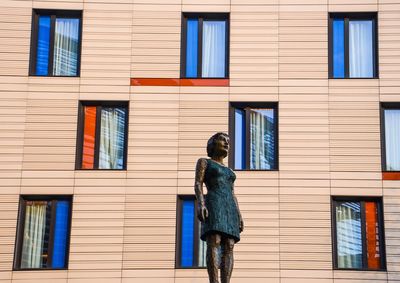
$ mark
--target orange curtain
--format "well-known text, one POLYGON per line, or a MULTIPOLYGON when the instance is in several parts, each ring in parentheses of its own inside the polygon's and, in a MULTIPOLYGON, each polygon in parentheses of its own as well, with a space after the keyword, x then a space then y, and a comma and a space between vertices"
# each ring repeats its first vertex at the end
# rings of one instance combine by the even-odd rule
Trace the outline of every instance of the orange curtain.
POLYGON ((375 202, 365 202, 366 224, 366 233, 367 249, 368 269, 380 269, 380 259, 379 242, 379 238, 377 212, 377 207, 375 202))
POLYGON ((83 141, 82 164, 82 169, 94 169, 95 140, 96 126, 96 106, 84 106, 84 136, 83 141))

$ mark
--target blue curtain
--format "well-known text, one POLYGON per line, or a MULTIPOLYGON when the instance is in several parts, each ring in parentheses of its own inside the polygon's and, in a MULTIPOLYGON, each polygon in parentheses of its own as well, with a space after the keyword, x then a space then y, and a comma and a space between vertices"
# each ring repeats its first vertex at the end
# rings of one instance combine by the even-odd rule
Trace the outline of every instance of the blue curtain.
POLYGON ((342 19, 334 19, 333 22, 333 39, 332 37, 333 43, 333 77, 336 78, 344 78, 345 76, 345 63, 344 65, 345 59, 345 51, 344 36, 345 38, 344 31, 344 20, 342 19))
POLYGON ((52 263, 52 268, 64 268, 65 264, 67 245, 68 232, 69 220, 69 201, 57 201, 56 212, 55 228, 54 235, 54 241, 52 263))
POLYGON ((39 16, 38 29, 37 54, 36 52, 36 75, 41 76, 47 76, 48 74, 49 53, 50 47, 50 16, 39 16))
POLYGON ((182 204, 182 216, 181 249, 181 267, 189 267, 193 266, 194 262, 194 232, 195 208, 193 200, 184 200, 182 204))
POLYGON ((225 68, 226 56, 225 52, 226 48, 226 21, 204 21, 203 24, 202 52, 202 77, 206 77, 215 78, 225 77, 225 68))
POLYGON ((241 109, 235 109, 235 135, 234 139, 235 143, 234 148, 234 157, 235 155, 234 162, 234 168, 237 169, 245 169, 246 164, 245 163, 245 132, 246 134, 245 127, 245 111, 241 109))
POLYGON ((186 77, 190 78, 197 77, 198 59, 198 20, 196 19, 188 19, 187 22, 187 34, 186 57, 186 77))
POLYGON ((57 18, 55 25, 54 53, 53 70, 53 75, 60 76, 76 76, 78 69, 79 38, 79 31, 80 19, 61 18, 57 18))
POLYGON ((372 20, 365 20, 361 21, 349 21, 349 73, 350 77, 355 78, 368 78, 373 77, 374 73, 373 50, 374 50, 373 41, 373 24, 372 20))

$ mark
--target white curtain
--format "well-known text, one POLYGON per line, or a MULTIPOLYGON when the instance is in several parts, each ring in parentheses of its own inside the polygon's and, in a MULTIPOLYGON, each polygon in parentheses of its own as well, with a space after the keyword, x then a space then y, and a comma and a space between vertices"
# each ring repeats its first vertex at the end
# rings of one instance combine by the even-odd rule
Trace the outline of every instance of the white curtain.
POLYGON ((400 110, 394 109, 384 111, 385 119, 385 137, 386 159, 386 167, 387 171, 400 171, 400 110))
POLYGON ((337 240, 338 268, 362 268, 362 249, 361 228, 360 207, 360 203, 356 202, 345 202, 336 207, 336 218, 337 240))
POLYGON ((250 169, 272 169, 274 161, 274 132, 273 109, 251 109, 250 116, 250 169))
POLYGON ((62 76, 73 76, 77 75, 79 40, 79 19, 56 18, 55 29, 54 54, 53 67, 53 75, 62 76))
POLYGON ((21 268, 42 268, 42 254, 43 250, 44 242, 46 219, 46 203, 42 202, 34 203, 27 205, 26 206, 24 229, 21 260, 21 268))
POLYGON ((101 117, 100 151, 99 158, 99 169, 122 169, 123 167, 124 140, 125 136, 125 109, 119 108, 109 107, 111 108, 102 108, 101 117))
POLYGON ((373 77, 373 48, 373 26, 372 21, 368 20, 364 21, 349 21, 349 67, 350 77, 355 78, 364 78, 373 77))
POLYGON ((226 43, 226 25, 225 21, 203 21, 202 58, 202 77, 210 77, 212 78, 225 77, 225 61, 226 53, 225 55, 226 43))

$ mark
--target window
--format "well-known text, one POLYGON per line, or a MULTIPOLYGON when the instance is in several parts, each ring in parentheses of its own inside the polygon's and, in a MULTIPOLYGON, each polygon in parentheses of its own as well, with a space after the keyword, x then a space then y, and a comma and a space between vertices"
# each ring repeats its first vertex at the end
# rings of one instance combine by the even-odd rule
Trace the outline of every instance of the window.
POLYGON ((278 126, 277 103, 266 103, 254 102, 252 103, 231 103, 230 120, 230 135, 233 139, 231 143, 230 167, 236 170, 278 170, 278 126))
POLYGON ((334 247, 335 255, 334 262, 335 268, 342 269, 385 270, 385 259, 382 211, 382 203, 381 199, 373 198, 342 198, 333 198, 333 204, 334 240, 334 247))
POLYGON ((69 11, 53 10, 33 10, 33 26, 32 30, 30 70, 30 75, 35 76, 79 76, 80 68, 81 30, 81 24, 82 12, 70 10, 69 11))
POLYGON ((177 221, 177 245, 176 249, 177 253, 176 258, 176 266, 180 268, 187 268, 206 267, 206 243, 200 239, 201 228, 201 224, 196 215, 197 206, 197 202, 194 196, 179 196, 177 202, 178 210, 177 221))
POLYGON ((182 55, 181 76, 185 78, 227 78, 229 73, 228 70, 229 66, 228 62, 229 54, 229 14, 198 14, 184 13, 183 18, 182 45, 182 55))
POLYGON ((14 265, 15 269, 63 269, 68 267, 68 255, 71 218, 71 204, 72 198, 68 196, 41 197, 37 196, 22 196, 20 200, 15 261, 14 265))
POLYGON ((77 162, 76 169, 113 169, 120 170, 126 168, 127 137, 128 121, 128 102, 81 102, 80 109, 78 127, 77 162))
POLYGON ((330 13, 329 30, 329 64, 330 68, 329 70, 331 78, 377 78, 378 74, 377 68, 378 64, 377 49, 377 26, 376 21, 377 17, 377 13, 354 13, 350 14, 338 13, 330 13))
POLYGON ((383 103, 381 109, 382 121, 381 125, 382 129, 382 151, 383 171, 400 171, 400 103, 383 103))

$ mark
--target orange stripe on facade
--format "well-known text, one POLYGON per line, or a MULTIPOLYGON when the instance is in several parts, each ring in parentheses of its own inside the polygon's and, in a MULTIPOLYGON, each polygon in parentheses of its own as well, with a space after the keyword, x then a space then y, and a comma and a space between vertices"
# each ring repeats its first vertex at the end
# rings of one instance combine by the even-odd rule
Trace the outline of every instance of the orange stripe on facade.
POLYGON ((161 78, 131 78, 131 86, 213 86, 224 87, 229 86, 229 79, 183 79, 161 78))
POLYGON ((366 230, 367 252, 367 260, 369 269, 380 269, 380 256, 378 232, 378 225, 377 208, 375 202, 365 202, 366 224, 366 230))
POLYGON ((229 86, 229 79, 180 79, 180 85, 183 86, 219 86, 224 87, 229 86))
POLYGON ((400 180, 400 172, 383 172, 382 175, 382 179, 385 180, 400 180))
POLYGON ((95 143, 96 121, 96 106, 84 106, 84 134, 82 158, 82 169, 94 169, 94 161, 95 143))
POLYGON ((131 78, 131 86, 179 86, 179 79, 159 78, 160 79, 154 78, 131 78))

